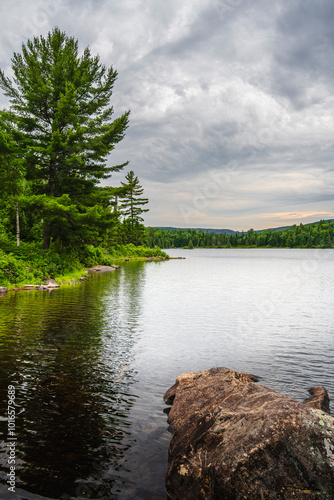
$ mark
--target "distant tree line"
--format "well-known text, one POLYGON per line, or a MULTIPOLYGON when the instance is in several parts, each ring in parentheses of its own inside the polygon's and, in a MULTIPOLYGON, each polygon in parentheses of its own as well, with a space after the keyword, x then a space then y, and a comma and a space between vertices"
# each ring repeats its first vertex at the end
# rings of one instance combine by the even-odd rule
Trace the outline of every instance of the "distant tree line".
POLYGON ((252 229, 246 232, 239 232, 235 234, 221 234, 209 233, 199 230, 192 229, 164 230, 153 228, 147 228, 146 232, 148 245, 153 248, 155 246, 166 249, 171 248, 241 248, 249 247, 270 248, 334 248, 334 221, 327 221, 321 220, 320 222, 304 225, 293 225, 292 227, 280 230, 276 230, 270 229, 262 231, 255 231, 252 229))

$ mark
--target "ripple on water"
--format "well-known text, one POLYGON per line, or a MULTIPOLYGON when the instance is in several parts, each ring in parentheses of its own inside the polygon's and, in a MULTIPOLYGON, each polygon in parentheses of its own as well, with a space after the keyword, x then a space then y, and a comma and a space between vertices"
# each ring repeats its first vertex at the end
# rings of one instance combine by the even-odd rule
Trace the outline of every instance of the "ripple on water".
MULTIPOLYGON (((323 261, 318 257, 315 271, 308 263, 314 258, 309 251, 259 251, 247 251, 174 251, 178 255, 184 254, 188 259, 159 263, 129 263, 118 272, 93 277, 78 286, 66 287, 48 294, 37 292, 6 295, 0 301, 0 376, 3 412, 6 404, 6 389, 9 383, 16 386, 18 416, 17 425, 20 442, 18 476, 26 489, 55 499, 67 494, 72 498, 165 499, 164 480, 170 436, 162 396, 180 373, 218 366, 224 366, 258 375, 263 384, 302 401, 308 396, 307 389, 316 385, 324 385, 334 399, 333 364, 334 360, 333 303, 334 262, 332 253, 326 254, 323 261)), ((0 478, 6 478, 6 454, 4 448, 0 456, 0 478)), ((6 443, 7 421, 0 419, 0 438, 6 443)))

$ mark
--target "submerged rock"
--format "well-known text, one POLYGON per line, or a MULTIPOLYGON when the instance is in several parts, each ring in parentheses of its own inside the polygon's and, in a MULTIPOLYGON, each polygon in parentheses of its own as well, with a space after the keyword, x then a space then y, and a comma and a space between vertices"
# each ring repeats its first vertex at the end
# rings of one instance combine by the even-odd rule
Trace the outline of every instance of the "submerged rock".
POLYGON ((168 498, 174 500, 190 500, 285 499, 334 499, 334 419, 323 410, 328 408, 328 395, 324 388, 311 388, 311 397, 304 404, 256 383, 256 377, 247 373, 238 372, 225 368, 214 369, 180 375, 164 397, 165 402, 172 405, 168 415, 168 420, 173 435, 169 449, 169 464, 166 480, 168 498))

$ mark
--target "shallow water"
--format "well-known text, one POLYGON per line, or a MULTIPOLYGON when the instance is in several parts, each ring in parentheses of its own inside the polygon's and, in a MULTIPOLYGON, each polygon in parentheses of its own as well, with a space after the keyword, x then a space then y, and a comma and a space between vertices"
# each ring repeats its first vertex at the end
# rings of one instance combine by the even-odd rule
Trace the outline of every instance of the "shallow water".
POLYGON ((17 487, 51 498, 160 499, 165 499, 164 476, 167 466, 168 445, 170 440, 162 396, 180 373, 221 366, 249 372, 261 377, 261 383, 302 401, 308 396, 307 389, 316 385, 324 385, 334 399, 333 363, 334 359, 334 252, 330 250, 229 249, 223 250, 179 250, 168 250, 172 256, 185 256, 187 260, 173 260, 166 262, 129 262, 113 273, 90 277, 86 282, 47 293, 39 291, 10 293, 0 298, 0 385, 1 395, 0 442, 0 479, 5 485, 8 469, 8 427, 6 417, 8 384, 15 386, 16 403, 16 461, 17 487))

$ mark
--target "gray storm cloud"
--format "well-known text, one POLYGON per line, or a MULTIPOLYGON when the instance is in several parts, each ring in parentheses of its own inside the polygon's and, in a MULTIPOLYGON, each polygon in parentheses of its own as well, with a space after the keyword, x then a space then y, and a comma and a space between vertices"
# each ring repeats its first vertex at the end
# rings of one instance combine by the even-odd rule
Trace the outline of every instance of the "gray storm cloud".
MULTIPOLYGON (((81 47, 90 46, 93 53, 99 53, 104 64, 113 66, 119 74, 114 93, 115 116, 131 108, 130 125, 126 137, 109 158, 112 165, 129 160, 131 169, 138 175, 151 204, 145 220, 147 225, 190 227, 227 227, 241 229, 272 227, 333 217, 333 141, 334 117, 333 80, 334 5, 329 1, 310 2, 278 0, 269 3, 259 0, 185 0, 181 2, 170 0, 78 1, 74 0, 32 1, 17 0, 0 6, 3 27, 1 31, 0 66, 10 75, 10 57, 31 36, 45 35, 55 25, 78 39, 81 47)), ((125 174, 117 174, 110 183, 118 183, 125 174)), ((1 95, 0 102, 4 107, 7 101, 1 95)))

